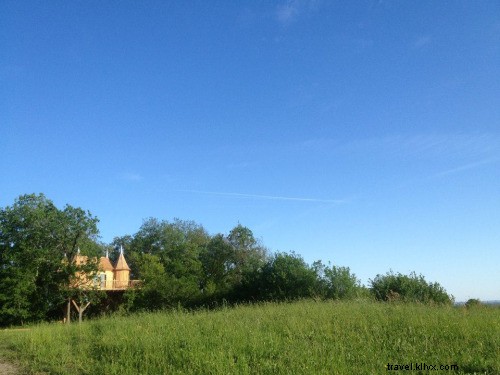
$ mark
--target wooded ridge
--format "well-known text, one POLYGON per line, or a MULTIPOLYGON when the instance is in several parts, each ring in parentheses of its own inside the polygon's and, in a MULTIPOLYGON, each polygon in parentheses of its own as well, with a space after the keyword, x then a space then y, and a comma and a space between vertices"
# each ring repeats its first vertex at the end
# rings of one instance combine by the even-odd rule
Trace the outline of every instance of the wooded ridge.
MULTIPOLYGON (((445 303, 451 303, 454 299, 437 283, 428 283, 423 276, 415 273, 408 275, 390 272, 384 275, 378 275, 364 287, 348 267, 324 265, 320 260, 309 266, 299 254, 282 252, 271 253, 248 227, 238 224, 227 234, 209 234, 203 226, 194 222, 175 219, 171 222, 154 218, 146 219, 135 234, 116 237, 109 245, 99 241, 98 219, 86 210, 68 205, 59 210, 44 194, 30 194, 18 197, 12 206, 0 208, 0 326, 15 325, 46 320, 59 320, 70 317, 71 301, 79 309, 91 306, 90 315, 119 310, 131 311, 150 310, 179 306, 190 307, 218 305, 222 303, 291 300, 302 298, 329 299, 352 299, 357 298, 445 303), (102 288, 102 273, 106 274, 101 261, 105 254, 113 265, 125 254, 128 269, 127 280, 139 280, 141 288, 102 288), (89 280, 94 280, 96 287, 88 287, 89 280), (86 262, 74 261, 79 257, 85 256, 86 262)), ((103 283, 113 280, 113 270, 109 274, 103 283)))

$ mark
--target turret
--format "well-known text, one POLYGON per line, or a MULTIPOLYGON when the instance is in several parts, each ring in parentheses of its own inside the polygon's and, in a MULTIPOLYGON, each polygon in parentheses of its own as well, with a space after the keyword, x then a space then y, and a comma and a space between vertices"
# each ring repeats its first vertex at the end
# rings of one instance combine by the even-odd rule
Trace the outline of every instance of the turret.
POLYGON ((108 252, 106 250, 106 256, 100 258, 99 265, 99 273, 100 289, 113 289, 114 269, 109 259, 108 252))
POLYGON ((130 268, 127 263, 124 256, 123 251, 123 246, 120 246, 120 254, 115 266, 114 270, 115 288, 127 288, 129 284, 130 276, 130 268))

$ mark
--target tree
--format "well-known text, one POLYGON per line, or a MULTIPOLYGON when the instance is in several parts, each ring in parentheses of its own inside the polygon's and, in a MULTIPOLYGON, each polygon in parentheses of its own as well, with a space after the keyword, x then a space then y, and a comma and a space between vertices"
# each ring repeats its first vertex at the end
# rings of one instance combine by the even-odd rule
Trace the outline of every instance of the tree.
POLYGON ((226 296, 231 289, 233 285, 236 260, 236 254, 235 249, 229 241, 221 234, 217 234, 210 239, 205 250, 199 255, 202 263, 205 277, 203 284, 203 290, 206 295, 211 295, 226 296))
POLYGON ((349 267, 340 267, 334 265, 330 267, 325 267, 324 272, 324 277, 326 281, 327 287, 326 297, 336 299, 351 299, 357 297, 361 289, 361 283, 354 274, 351 274, 349 267))
POLYGON ((78 249, 89 255, 94 255, 98 251, 97 238, 97 219, 87 211, 67 205, 61 210, 42 194, 21 195, 12 206, 0 209, 0 325, 14 324, 45 319, 59 315, 61 306, 73 292, 69 287, 76 271, 90 273, 98 268, 95 264, 75 265, 72 259, 76 256, 78 249))
POLYGON ((176 297, 172 295, 172 289, 169 283, 169 279, 164 267, 157 255, 147 254, 141 254, 137 256, 136 263, 139 272, 138 276, 142 281, 142 287, 139 289, 130 289, 125 292, 125 298, 129 310, 152 310, 171 305, 176 297))
POLYGON ((279 300, 286 300, 302 298, 313 297, 315 293, 317 281, 316 273, 315 269, 309 267, 305 261, 298 255, 294 253, 276 253, 263 268, 260 287, 262 299, 279 300))
POLYGON ((231 230, 227 237, 228 242, 234 247, 234 283, 237 284, 248 282, 247 277, 261 270, 267 260, 267 251, 254 236, 252 231, 248 228, 239 224, 231 230))
POLYGON ((138 278, 142 279, 142 275, 149 272, 144 267, 151 268, 151 261, 145 255, 154 256, 154 262, 161 266, 162 271, 158 273, 155 283, 160 283, 160 279, 168 281, 161 282, 163 286, 162 297, 157 299, 160 304, 156 307, 175 305, 179 303, 186 304, 196 303, 202 296, 201 290, 205 279, 200 255, 205 250, 210 238, 203 227, 191 221, 183 221, 176 218, 173 222, 163 221, 153 218, 149 218, 143 222, 138 232, 133 236, 124 236, 115 239, 116 244, 126 240, 129 245, 128 250, 131 268, 138 278))

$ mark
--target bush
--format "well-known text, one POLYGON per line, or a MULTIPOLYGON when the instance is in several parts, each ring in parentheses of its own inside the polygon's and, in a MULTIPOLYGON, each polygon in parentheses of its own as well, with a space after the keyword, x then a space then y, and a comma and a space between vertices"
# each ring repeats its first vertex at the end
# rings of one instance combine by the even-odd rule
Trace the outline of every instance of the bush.
POLYGON ((482 305, 481 301, 478 299, 470 299, 465 303, 465 307, 467 308, 471 308, 478 307, 482 305))
POLYGON ((427 303, 450 304, 453 302, 453 297, 449 295, 441 285, 437 283, 428 283, 422 275, 417 275, 414 271, 409 275, 404 275, 400 273, 395 274, 391 271, 384 275, 377 275, 374 280, 370 280, 371 287, 370 288, 375 298, 382 301, 392 301, 415 302, 427 303))

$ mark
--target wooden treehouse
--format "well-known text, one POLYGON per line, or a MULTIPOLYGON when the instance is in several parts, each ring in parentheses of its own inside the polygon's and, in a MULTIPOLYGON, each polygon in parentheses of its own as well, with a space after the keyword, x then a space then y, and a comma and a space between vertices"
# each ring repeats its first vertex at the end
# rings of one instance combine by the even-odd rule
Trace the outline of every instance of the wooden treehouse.
MULTIPOLYGON (((76 272, 70 287, 75 289, 79 289, 84 291, 99 290, 107 292, 122 292, 130 288, 135 288, 140 286, 140 280, 130 280, 130 269, 125 258, 122 245, 119 256, 114 266, 112 264, 106 251, 106 256, 99 257, 97 274, 88 274, 81 272, 76 272)), ((70 323, 70 316, 71 304, 73 304, 79 314, 79 321, 81 322, 84 310, 90 305, 91 302, 81 301, 79 305, 75 300, 71 299, 68 302, 65 320, 70 323)), ((89 258, 83 255, 78 252, 73 261, 78 266, 82 266, 88 264, 89 258)), ((97 262, 97 259, 92 260, 97 262)))
MULTIPOLYGON (((119 256, 116 262, 115 266, 113 266, 107 254, 99 259, 98 270, 97 274, 90 275, 80 272, 76 272, 72 287, 73 285, 74 288, 85 289, 93 289, 107 291, 123 291, 129 288, 138 286, 140 282, 139 280, 130 280, 130 273, 131 269, 128 265, 123 252, 123 247, 121 247, 119 256)), ((79 266, 87 264, 89 260, 87 256, 82 255, 78 252, 74 259, 75 264, 79 266)))

